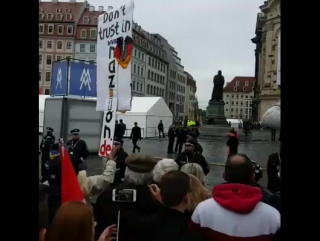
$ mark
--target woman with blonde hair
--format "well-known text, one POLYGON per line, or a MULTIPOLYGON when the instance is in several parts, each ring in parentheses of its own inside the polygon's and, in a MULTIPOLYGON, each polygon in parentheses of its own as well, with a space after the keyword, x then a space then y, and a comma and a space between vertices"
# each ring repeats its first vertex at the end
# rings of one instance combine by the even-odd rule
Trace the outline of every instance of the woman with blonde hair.
POLYGON ((189 195, 189 199, 186 211, 185 213, 191 217, 193 213, 193 212, 199 203, 208 199, 211 197, 210 192, 207 188, 205 188, 199 180, 198 178, 191 174, 188 174, 190 178, 191 186, 191 192, 189 195))
POLYGON ((205 176, 203 170, 203 169, 199 164, 195 163, 187 163, 181 167, 181 171, 185 173, 193 175, 204 185, 205 185, 205 176))
MULTIPOLYGON (((90 241, 94 240, 95 228, 96 223, 94 221, 92 209, 86 204, 81 202, 68 202, 60 206, 56 213, 52 223, 49 230, 46 240, 47 241, 90 241)), ((100 237, 98 241, 110 241, 112 236, 116 233, 116 225, 112 225, 107 227, 100 237)))

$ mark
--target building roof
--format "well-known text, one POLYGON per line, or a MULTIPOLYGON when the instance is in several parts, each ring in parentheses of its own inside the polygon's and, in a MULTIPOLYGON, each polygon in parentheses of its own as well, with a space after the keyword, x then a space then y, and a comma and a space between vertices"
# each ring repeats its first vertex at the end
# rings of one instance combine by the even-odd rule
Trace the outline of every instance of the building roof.
POLYGON ((256 78, 252 77, 237 76, 226 86, 224 88, 224 92, 244 93, 249 93, 253 91, 253 90, 255 79, 256 78), (234 88, 236 85, 237 87, 237 89, 235 92, 234 88), (245 85, 246 81, 248 81, 248 86, 245 85), (237 86, 237 82, 239 83, 238 86, 237 86), (245 89, 242 87, 246 87, 245 89))
POLYGON ((42 22, 72 22, 77 21, 81 14, 82 9, 83 10, 87 3, 85 2, 59 2, 54 0, 50 2, 39 2, 39 21, 42 22), (52 18, 49 18, 48 14, 52 14, 52 18), (42 19, 40 19, 40 14, 44 14, 43 15, 42 19))
POLYGON ((89 9, 86 9, 82 14, 77 25, 76 35, 76 39, 78 40, 85 41, 89 40, 90 41, 96 41, 96 35, 94 38, 90 36, 90 29, 93 28, 97 28, 98 23, 98 19, 99 15, 103 14, 105 11, 102 10, 104 9, 99 9, 97 12, 92 5, 91 7, 90 5, 89 9), (82 37, 81 34, 82 31, 86 31, 86 37, 82 37))

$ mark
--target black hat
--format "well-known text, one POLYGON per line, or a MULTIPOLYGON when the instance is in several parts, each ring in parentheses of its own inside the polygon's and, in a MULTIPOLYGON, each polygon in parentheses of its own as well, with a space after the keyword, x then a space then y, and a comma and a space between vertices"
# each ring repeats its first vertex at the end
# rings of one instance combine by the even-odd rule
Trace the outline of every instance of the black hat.
POLYGON ((79 135, 80 130, 78 129, 74 129, 69 132, 73 135, 79 135))
POLYGON ((192 139, 188 139, 185 144, 186 145, 196 146, 196 141, 192 139))
POLYGON ((113 143, 115 145, 121 145, 119 144, 123 145, 123 143, 124 143, 122 139, 118 137, 115 137, 113 143))
POLYGON ((55 130, 53 128, 49 127, 45 128, 48 130, 46 131, 49 131, 53 132, 55 130))

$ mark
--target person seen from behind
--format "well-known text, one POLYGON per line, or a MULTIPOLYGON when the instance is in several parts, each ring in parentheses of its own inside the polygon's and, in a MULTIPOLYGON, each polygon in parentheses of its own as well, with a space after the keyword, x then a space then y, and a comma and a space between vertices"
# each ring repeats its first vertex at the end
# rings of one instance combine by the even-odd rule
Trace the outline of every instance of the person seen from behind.
POLYGON ((153 170, 153 183, 158 185, 159 187, 160 185, 161 179, 163 175, 170 171, 179 170, 179 167, 175 161, 171 159, 163 159, 158 161, 153 170))
POLYGON ((239 141, 237 137, 237 132, 233 129, 231 129, 229 134, 228 135, 228 139, 226 144, 228 147, 228 156, 235 154, 239 151, 238 150, 239 141))
POLYGON ((125 136, 126 132, 126 125, 123 121, 122 119, 119 120, 121 127, 122 125, 122 138, 125 136))
POLYGON ((117 119, 115 122, 114 138, 123 138, 123 127, 118 121, 117 119))
POLYGON ((185 213, 190 219, 195 209, 199 203, 208 199, 211 198, 211 194, 209 190, 203 186, 203 185, 199 180, 198 178, 193 175, 189 174, 188 174, 190 178, 191 182, 191 190, 192 190, 189 196, 189 200, 185 213))
MULTIPOLYGON (((46 241, 90 241, 94 240, 95 230, 95 224, 92 209, 86 204, 82 202, 68 202, 60 206, 55 215, 54 219, 50 227, 46 241)), ((111 225, 105 229, 97 240, 100 241, 109 241, 113 240, 113 235, 117 233, 116 225, 111 225)))
POLYGON ((244 240, 272 240, 274 235, 280 228, 280 213, 274 208, 267 204, 261 202, 262 194, 260 189, 252 186, 251 185, 255 178, 253 166, 250 159, 245 154, 234 154, 229 157, 226 162, 223 177, 226 183, 214 186, 212 193, 212 198, 202 202, 197 206, 192 216, 190 224, 190 230, 205 241, 213 240, 218 241, 241 239, 244 240))
POLYGON ((185 151, 178 155, 178 156, 175 161, 176 161, 180 169, 184 164, 189 163, 195 163, 199 164, 202 168, 205 175, 206 175, 210 172, 210 168, 204 156, 200 154, 195 151, 196 142, 194 140, 190 139, 185 143, 185 151))
POLYGON ((203 185, 205 185, 205 176, 203 170, 203 169, 199 164, 195 163, 187 163, 182 166, 180 170, 185 173, 190 174, 196 177, 202 184, 203 185))
POLYGON ((168 154, 172 154, 173 153, 173 149, 175 137, 175 125, 174 123, 169 127, 168 134, 168 139, 169 139, 167 151, 168 154))
POLYGON ((188 205, 189 200, 189 196, 191 192, 191 186, 190 177, 185 173, 178 171, 170 171, 162 176, 160 183, 161 189, 155 184, 150 185, 150 191, 163 205, 157 214, 141 219, 138 225, 138 230, 136 238, 131 240, 148 241, 191 241, 195 240, 194 238, 188 230, 189 218, 184 214, 188 205))
MULTIPOLYGON (((280 189, 280 183, 279 172, 281 161, 281 147, 280 145, 280 150, 277 152, 270 155, 269 155, 267 163, 267 177, 268 175, 267 189, 274 193, 278 192, 280 189)), ((280 144, 281 146, 281 139, 279 139, 280 144)))
POLYGON ((175 148, 175 153, 176 153, 180 154, 182 150, 183 145, 186 141, 187 139, 187 135, 188 135, 190 130, 189 129, 187 125, 187 120, 185 120, 182 126, 179 130, 178 134, 177 141, 175 148))
POLYGON ((134 122, 134 126, 131 131, 130 140, 132 139, 133 147, 132 153, 135 153, 136 148, 137 149, 139 153, 141 149, 137 144, 138 140, 142 141, 140 140, 142 139, 141 136, 141 128, 139 127, 137 122, 134 122))
POLYGON ((164 130, 164 126, 162 122, 162 121, 161 119, 158 125, 159 138, 161 138, 161 134, 162 132, 162 137, 165 138, 164 130))
POLYGON ((107 226, 117 223, 118 217, 118 211, 121 207, 121 214, 118 241, 129 241, 136 240, 131 237, 135 237, 137 220, 139 220, 144 217, 150 216, 158 212, 162 205, 151 195, 148 185, 151 183, 153 175, 153 170, 156 164, 156 161, 153 157, 147 156, 129 155, 125 162, 126 166, 124 182, 116 186, 110 187, 101 193, 98 197, 94 207, 94 212, 97 224, 96 229, 96 239, 100 235, 107 226), (132 189, 136 190, 136 202, 117 203, 112 201, 112 195, 113 189, 132 189))

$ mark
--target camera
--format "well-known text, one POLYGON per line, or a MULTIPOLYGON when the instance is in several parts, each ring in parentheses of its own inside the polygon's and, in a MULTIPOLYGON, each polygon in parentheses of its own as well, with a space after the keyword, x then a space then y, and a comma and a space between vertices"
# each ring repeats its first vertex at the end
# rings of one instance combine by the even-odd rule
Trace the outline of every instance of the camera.
POLYGON ((134 189, 113 189, 112 194, 112 201, 115 202, 136 202, 136 190, 134 189))

